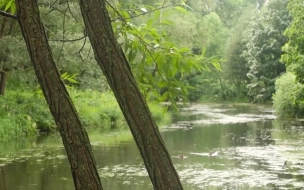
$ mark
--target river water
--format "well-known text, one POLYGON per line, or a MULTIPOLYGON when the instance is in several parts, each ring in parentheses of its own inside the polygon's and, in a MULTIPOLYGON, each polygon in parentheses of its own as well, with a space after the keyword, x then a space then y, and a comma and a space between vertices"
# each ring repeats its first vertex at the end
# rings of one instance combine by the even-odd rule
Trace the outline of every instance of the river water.
MULTIPOLYGON (((237 105, 223 104, 194 104, 183 108, 173 124, 162 128, 162 135, 170 153, 175 166, 180 176, 185 190, 213 189, 302 189, 304 185, 304 126, 300 121, 278 121, 273 114, 271 108, 266 106, 242 104, 237 105)), ((67 159, 59 137, 55 136, 43 138, 34 141, 20 140, 16 143, 11 142, 0 145, 0 190, 60 190, 74 189, 67 159)), ((124 138, 121 138, 122 133, 115 133, 110 136, 111 141, 110 145, 102 139, 96 130, 92 141, 94 154, 97 161, 100 175, 104 189, 113 190, 148 190, 153 189, 137 148, 130 134, 124 134, 124 138)))

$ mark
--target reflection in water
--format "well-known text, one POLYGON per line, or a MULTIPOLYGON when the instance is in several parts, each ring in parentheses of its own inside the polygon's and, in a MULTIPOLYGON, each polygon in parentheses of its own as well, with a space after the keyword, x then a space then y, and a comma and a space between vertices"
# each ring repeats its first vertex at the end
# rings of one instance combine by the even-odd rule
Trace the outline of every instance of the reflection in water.
MULTIPOLYGON (((165 128, 162 133, 163 137, 186 190, 207 189, 301 189, 304 185, 304 148, 303 144, 304 130, 301 123, 294 124, 282 124, 274 118, 270 109, 263 106, 249 105, 196 105, 182 109, 181 115, 177 117, 175 123, 165 128)), ((73 189, 73 183, 65 153, 59 138, 56 146, 37 142, 37 146, 32 149, 23 150, 18 157, 10 160, 0 159, 0 190, 20 189, 25 190, 42 190, 73 189)), ((144 190, 153 189, 135 143, 131 140, 114 144, 110 146, 98 143, 92 147, 98 164, 100 174, 104 189, 123 190, 144 190)))

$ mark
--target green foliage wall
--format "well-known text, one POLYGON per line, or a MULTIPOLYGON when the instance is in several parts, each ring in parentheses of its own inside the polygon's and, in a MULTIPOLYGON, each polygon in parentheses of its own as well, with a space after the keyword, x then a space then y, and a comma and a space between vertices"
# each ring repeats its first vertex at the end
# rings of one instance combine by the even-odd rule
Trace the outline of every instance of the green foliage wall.
POLYGON ((278 116, 283 117, 303 118, 304 114, 304 74, 303 70, 304 66, 304 55, 304 19, 303 15, 304 7, 303 1, 295 0, 291 0, 288 5, 288 9, 293 19, 289 27, 285 31, 284 35, 288 38, 288 42, 284 45, 283 49, 284 53, 281 60, 286 64, 287 68, 287 74, 278 79, 276 83, 276 92, 273 97, 273 101, 274 107, 278 116))
POLYGON ((303 1, 299 0, 291 0, 288 5, 288 8, 292 17, 293 17, 293 20, 291 24, 285 32, 285 34, 288 39, 288 43, 283 47, 284 55, 282 56, 282 60, 287 66, 290 71, 294 72, 296 78, 300 83, 304 84, 304 29, 304 16, 303 18, 304 6, 303 1))
POLYGON ((227 95, 229 99, 236 99, 243 100, 248 98, 248 94, 247 86, 249 82, 247 75, 249 70, 246 59, 241 55, 247 48, 246 46, 247 42, 246 40, 248 33, 247 29, 252 18, 256 13, 257 15, 258 10, 254 9, 254 6, 250 6, 244 10, 244 12, 238 20, 236 25, 230 30, 230 34, 228 39, 226 42, 224 50, 222 66, 223 72, 223 78, 225 79, 226 83, 230 88, 226 90, 230 91, 227 95))
POLYGON ((298 117, 300 118, 304 116, 304 85, 297 82, 294 75, 290 72, 283 75, 279 78, 277 80, 275 85, 276 91, 274 95, 273 96, 273 106, 275 110, 277 115, 282 118, 294 117, 292 118, 298 117))
POLYGON ((288 0, 271 0, 266 5, 262 11, 251 24, 247 38, 246 50, 244 51, 242 55, 246 60, 249 71, 246 76, 250 79, 248 86, 248 95, 252 97, 253 102, 265 102, 270 101, 275 89, 274 87, 276 78, 285 72, 285 66, 280 60, 282 53, 281 47, 288 41, 283 35, 283 33, 288 26, 291 20, 287 8, 288 0))

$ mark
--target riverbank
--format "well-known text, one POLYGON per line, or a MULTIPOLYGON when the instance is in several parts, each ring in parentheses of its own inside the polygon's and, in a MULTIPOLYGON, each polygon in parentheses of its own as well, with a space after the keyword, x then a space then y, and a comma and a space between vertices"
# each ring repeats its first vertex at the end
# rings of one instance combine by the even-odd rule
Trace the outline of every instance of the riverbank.
MULTIPOLYGON (((56 127, 47 105, 41 92, 35 92, 31 90, 17 90, 12 91, 8 90, 5 95, 0 97, 0 103, 1 107, 0 112, 0 121, 1 125, 0 130, 0 141, 4 142, 13 138, 21 138, 25 137, 36 136, 42 133, 51 133, 56 131, 56 127)), ((114 96, 111 92, 105 92, 101 93, 97 91, 88 90, 84 91, 80 91, 75 89, 69 89, 69 92, 72 99, 78 112, 82 122, 86 128, 94 128, 104 132, 128 129, 127 124, 114 96)), ((171 114, 165 111, 164 107, 156 103, 149 103, 150 109, 158 125, 165 125, 171 122, 171 114)))

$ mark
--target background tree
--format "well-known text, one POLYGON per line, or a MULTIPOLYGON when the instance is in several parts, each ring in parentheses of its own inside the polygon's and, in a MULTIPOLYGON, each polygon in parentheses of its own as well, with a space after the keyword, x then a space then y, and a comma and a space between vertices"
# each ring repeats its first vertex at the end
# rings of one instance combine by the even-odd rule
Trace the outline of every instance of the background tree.
POLYGON ((247 85, 248 91, 248 95, 252 97, 253 102, 266 102, 271 100, 272 95, 275 91, 274 87, 276 78, 285 72, 285 67, 280 60, 282 53, 281 47, 285 44, 287 39, 283 35, 283 33, 288 26, 291 20, 287 8, 288 0, 273 0, 268 2, 260 14, 251 24, 249 31, 247 46, 247 50, 241 55, 246 59, 249 70, 247 76, 251 82, 247 85))
POLYGON ((303 84, 304 82, 304 70, 303 72, 304 64, 304 33, 303 28, 304 20, 302 12, 304 10, 304 6, 302 2, 303 1, 293 0, 288 3, 288 9, 293 19, 290 26, 287 28, 284 34, 288 39, 288 41, 283 48, 284 53, 282 57, 282 59, 288 68, 288 70, 294 73, 296 77, 297 81, 303 84))
POLYGON ((226 82, 226 86, 230 86, 224 90, 228 99, 235 99, 248 101, 248 93, 247 86, 249 82, 247 75, 249 69, 246 63, 247 63, 246 59, 242 55, 243 51, 247 50, 246 44, 247 44, 246 38, 247 40, 248 31, 247 29, 250 22, 253 18, 252 17, 259 11, 255 7, 255 5, 248 7, 241 16, 238 20, 237 24, 232 28, 231 28, 229 37, 227 41, 224 49, 222 67, 223 71, 222 76, 226 82))
MULTIPOLYGON (((9 58, 10 52, 10 51, 8 47, 3 45, 5 44, 4 43, 0 43, 0 46, 2 50, 0 54, 0 64, 1 62, 0 73, 1 77, 0 78, 0 95, 3 95, 5 91, 7 78, 9 72, 16 69, 16 63, 13 61, 11 61, 10 63, 10 56, 9 58)), ((16 27, 15 26, 16 21, 12 18, 8 17, 1 17, 2 23, 0 27, 0 36, 1 42, 7 42, 6 38, 10 38, 11 34, 12 36, 16 27)))
POLYGON ((285 30, 284 35, 288 38, 288 42, 284 46, 282 49, 284 53, 281 60, 286 64, 287 68, 287 73, 279 78, 276 83, 276 92, 273 97, 273 103, 276 113, 280 117, 297 117, 295 118, 303 117, 304 113, 304 99, 303 95, 304 89, 303 85, 304 79, 303 66, 304 56, 304 32, 303 28, 304 20, 303 16, 304 6, 302 1, 294 0, 288 2, 288 9, 292 17, 292 21, 288 28, 285 30))

